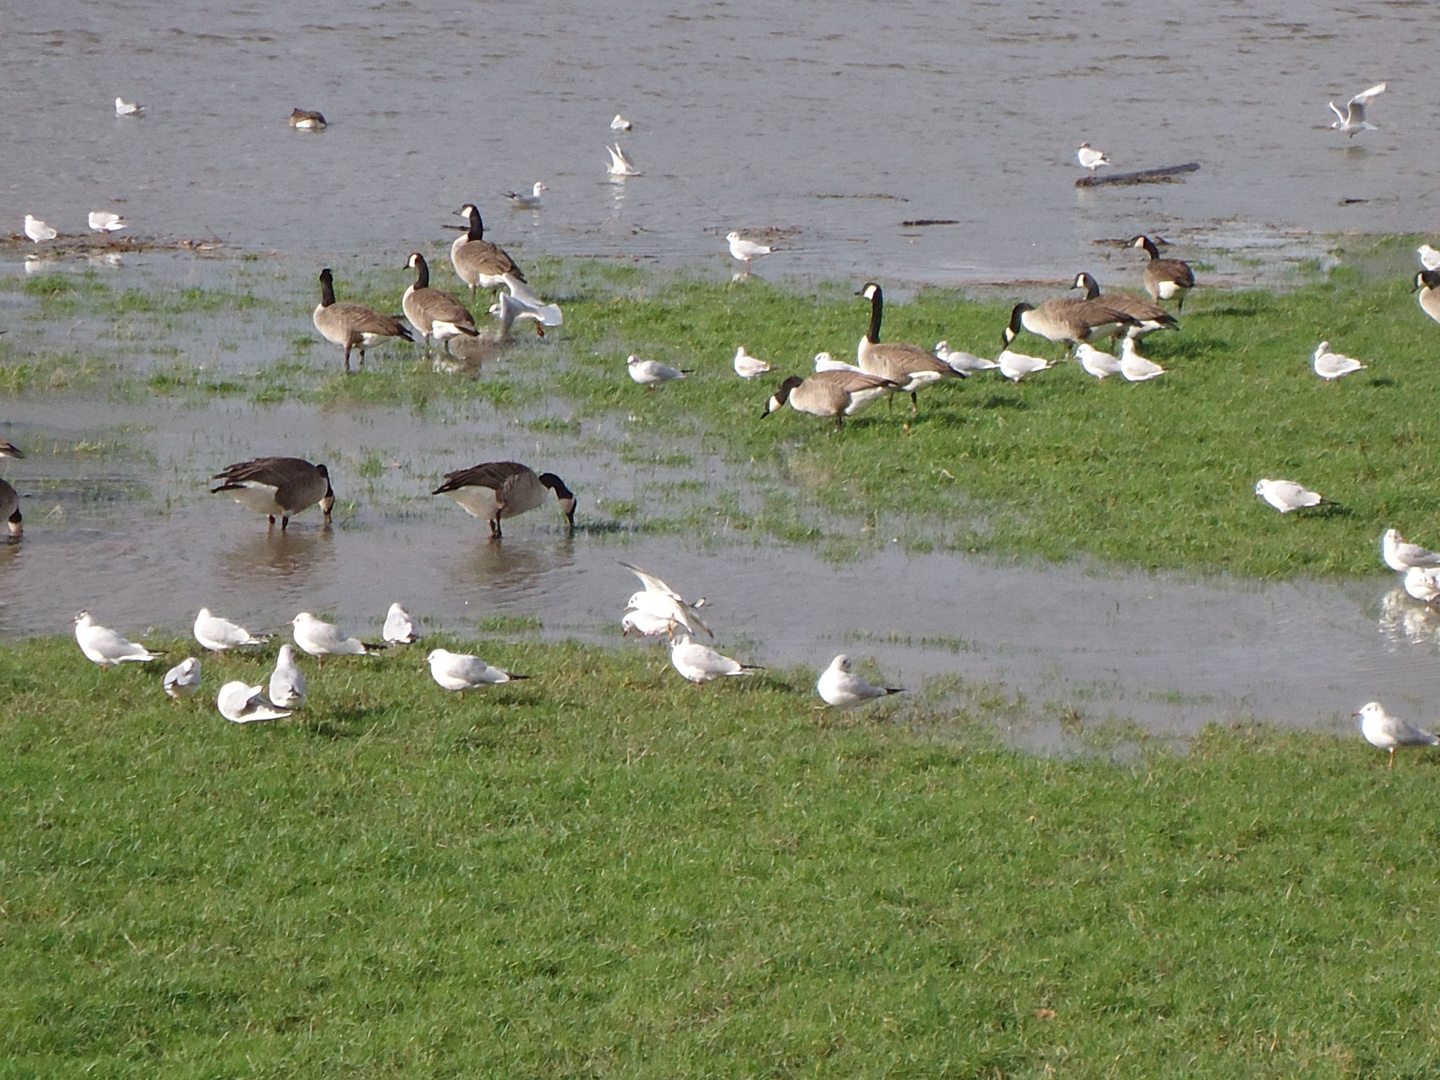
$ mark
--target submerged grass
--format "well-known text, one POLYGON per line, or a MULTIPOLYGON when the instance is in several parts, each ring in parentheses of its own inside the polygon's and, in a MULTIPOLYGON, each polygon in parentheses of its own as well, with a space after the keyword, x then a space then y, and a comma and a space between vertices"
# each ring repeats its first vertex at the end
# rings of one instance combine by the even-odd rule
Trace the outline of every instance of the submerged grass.
POLYGON ((6 1076, 479 1076, 1330 1077, 1434 1075, 1440 1019, 1432 992, 1440 906, 1433 757, 1407 756, 1392 774, 1359 742, 1255 728, 1207 731, 1184 757, 1149 749, 1130 762, 1041 760, 1001 748, 985 732, 1009 702, 941 715, 917 700, 825 725, 812 706, 811 672, 776 672, 699 690, 679 681, 658 649, 486 641, 481 654, 534 677, 461 700, 431 684, 418 653, 311 668, 311 711, 293 720, 238 728, 217 717, 213 694, 229 678, 263 679, 260 658, 207 659, 203 699, 174 707, 159 694, 158 670, 95 670, 63 639, 0 649, 0 796, 0 1032, 6 1076))

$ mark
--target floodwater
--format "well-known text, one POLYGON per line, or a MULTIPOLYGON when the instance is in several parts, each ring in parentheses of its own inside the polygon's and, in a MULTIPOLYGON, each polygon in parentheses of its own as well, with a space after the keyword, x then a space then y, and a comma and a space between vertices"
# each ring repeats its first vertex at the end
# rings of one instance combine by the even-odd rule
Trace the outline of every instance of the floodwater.
MULTIPOLYGON (((724 232, 773 227, 782 238, 757 275, 947 283, 1066 278, 1079 266, 1118 284, 1137 277, 1138 255, 1103 243, 1145 229, 1179 239, 1229 280, 1247 280, 1326 253, 1329 231, 1414 231, 1440 169, 1429 148, 1440 108, 1421 92, 1434 55, 1425 5, 1220 4, 1201 19, 1138 4, 770 4, 744 0, 672 9, 643 2, 612 9, 518 4, 168 5, 140 2, 26 7, 6 14, 0 105, 13 122, 0 184, 1 226, 17 230, 26 211, 78 233, 89 208, 119 209, 137 236, 217 238, 228 252, 272 253, 262 265, 181 255, 129 257, 111 272, 138 290, 173 284, 250 288, 282 265, 305 298, 292 323, 242 312, 169 321, 170 341, 201 366, 243 371, 306 333, 315 266, 394 263, 437 239, 461 201, 479 200, 491 234, 517 253, 592 256, 729 274, 724 232), (1108 150, 1118 169, 1201 161, 1185 184, 1078 192, 1073 150, 1083 138, 1108 150), (1328 98, 1342 99, 1382 78, 1391 88, 1371 110, 1382 129, 1352 141, 1326 130, 1328 98), (617 184, 603 177, 609 119, 621 110, 636 124, 621 140, 645 174, 617 184), (512 211, 496 194, 542 178, 550 188, 541 211, 512 211), (317 136, 287 128, 292 106, 322 109, 333 126, 317 136), (145 119, 116 119, 114 95, 147 103, 145 119), (920 218, 956 219, 952 226, 905 227, 920 218)), ((1050 746, 1080 718, 1185 734, 1209 720, 1265 719, 1328 729, 1375 696, 1418 719, 1435 708, 1436 622, 1383 575, 1350 584, 1259 584, 915 553, 854 521, 822 521, 826 534, 850 539, 851 557, 759 537, 720 516, 688 532, 654 532, 625 523, 695 511, 736 490, 762 497, 780 481, 694 450, 673 465, 622 417, 555 430, 477 403, 421 410, 119 400, 69 393, 25 395, 2 406, 0 435, 36 453, 0 468, 25 496, 26 539, 0 549, 0 637, 66 630, 80 606, 121 630, 182 632, 201 604, 270 631, 303 608, 326 613, 359 632, 375 632, 390 600, 400 599, 431 628, 466 633, 495 615, 538 621, 546 637, 616 638, 621 605, 636 585, 618 559, 651 568, 689 596, 704 595, 723 646, 759 663, 821 667, 838 650, 873 658, 889 682, 914 687, 955 674, 1025 700, 1031 723, 1016 740, 1050 746), (500 545, 450 501, 427 494, 443 471, 507 456, 556 470, 581 494, 580 529, 568 538, 551 507, 513 521, 500 545), (332 530, 307 513, 283 536, 204 485, 218 467, 262 453, 294 453, 330 464, 340 502, 332 530)), ((142 330, 25 324, 23 298, 3 294, 10 356, 66 342, 132 363, 164 364, 135 347, 142 330)), ((2 270, 21 274, 18 249, 2 270)))

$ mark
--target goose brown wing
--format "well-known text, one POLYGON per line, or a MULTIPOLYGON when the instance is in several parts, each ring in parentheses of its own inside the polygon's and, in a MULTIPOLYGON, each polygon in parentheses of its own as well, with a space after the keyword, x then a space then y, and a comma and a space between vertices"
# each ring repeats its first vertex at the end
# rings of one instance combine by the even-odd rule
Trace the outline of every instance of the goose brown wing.
POLYGON ((514 274, 520 281, 528 283, 523 273, 508 254, 497 245, 484 240, 470 240, 457 249, 453 257, 472 272, 488 277, 498 277, 508 274, 514 274))
POLYGON ((892 380, 876 375, 845 370, 827 370, 812 374, 806 381, 813 381, 820 385, 832 387, 848 394, 887 386, 898 387, 897 383, 892 380))
POLYGON ((400 324, 397 319, 355 302, 337 302, 326 309, 334 318, 343 320, 353 334, 371 334, 385 336, 408 336, 408 332, 400 324))
POLYGON ((510 480, 517 475, 530 472, 528 467, 515 462, 488 462, 466 469, 446 474, 443 483, 431 494, 441 494, 472 486, 485 487, 498 491, 510 480))
POLYGON ((1142 322, 1155 322, 1165 326, 1176 326, 1176 320, 1169 312, 1148 300, 1125 292, 1110 292, 1100 297, 1101 302, 1142 322))
POLYGON ((451 294, 438 289, 428 288, 416 290, 412 295, 432 322, 441 322, 474 328, 473 316, 463 303, 451 294))

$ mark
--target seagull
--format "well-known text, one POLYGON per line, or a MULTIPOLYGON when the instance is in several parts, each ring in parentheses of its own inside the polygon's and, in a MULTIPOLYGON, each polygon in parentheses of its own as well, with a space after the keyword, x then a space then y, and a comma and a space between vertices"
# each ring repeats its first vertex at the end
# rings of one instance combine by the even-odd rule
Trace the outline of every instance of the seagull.
POLYGON ((627 359, 628 373, 634 382, 652 388, 663 383, 683 378, 692 373, 691 369, 676 369, 654 360, 643 360, 632 354, 627 359))
POLYGON ((1075 355, 1084 371, 1102 381, 1108 376, 1123 373, 1122 360, 1109 353, 1098 349, 1086 343, 1081 343, 1076 349, 1075 355))
POLYGON ((1427 549, 1419 545, 1407 542, 1397 529, 1391 528, 1384 533, 1382 539, 1383 559, 1387 566, 1396 571, 1402 573, 1414 567, 1431 567, 1440 566, 1440 553, 1427 549))
POLYGON ((427 658, 433 680, 444 689, 463 692, 480 686, 505 683, 512 680, 528 679, 528 675, 515 674, 492 666, 476 656, 451 652, 443 649, 434 649, 427 658))
POLYGON ((1077 151, 1077 158, 1081 167, 1089 169, 1093 178, 1099 166, 1111 164, 1109 160, 1103 151, 1093 148, 1085 141, 1077 151))
POLYGON ((738 347, 733 362, 734 370, 740 377, 748 380, 771 371, 771 365, 767 362, 754 357, 748 354, 744 346, 738 347))
POLYGON ((533 186, 532 192, 528 194, 521 192, 509 191, 504 194, 510 200, 512 207, 519 209, 539 209, 542 205, 542 194, 549 189, 542 181, 536 181, 533 186))
POLYGON ((1404 720, 1390 716, 1378 702, 1371 701, 1351 716, 1360 716, 1360 726, 1363 737, 1374 746, 1389 751, 1388 767, 1393 769, 1395 750, 1401 746, 1440 745, 1440 737, 1420 729, 1404 720))
POLYGON ((1328 105, 1338 119, 1330 125, 1331 130, 1346 131, 1351 139, 1361 130, 1379 130, 1376 126, 1369 123, 1366 118, 1366 106, 1385 91, 1387 84, 1383 82, 1373 86, 1351 98, 1344 113, 1331 101, 1328 105))
POLYGON ((749 276, 751 268, 751 260, 771 253, 771 247, 742 237, 738 231, 730 231, 726 237, 732 257, 745 263, 744 276, 749 276))
POLYGON ((347 635, 333 624, 327 623, 306 612, 300 612, 291 621, 295 643, 304 651, 323 660, 326 655, 364 655, 369 651, 384 646, 368 644, 347 635))
POLYGON ((1315 351, 1313 361, 1315 373, 1328 382, 1333 381, 1356 371, 1365 369, 1366 365, 1352 358, 1331 351, 1328 341, 1322 341, 1315 351))
POLYGON ((1408 595, 1430 606, 1440 597, 1440 568, 1430 567, 1411 567, 1404 573, 1403 586, 1408 595))
POLYGON ((612 176, 623 177, 640 175, 640 172, 628 158, 618 143, 611 147, 607 147, 611 160, 607 168, 607 173, 612 176))
POLYGON ((263 686, 250 686, 242 681, 232 681, 222 686, 217 698, 217 706, 222 716, 235 723, 246 723, 271 720, 288 717, 292 714, 287 710, 276 708, 265 700, 263 686))
POLYGON ((960 350, 954 350, 949 347, 948 341, 942 340, 935 346, 935 355, 964 377, 979 371, 992 370, 999 367, 997 362, 960 350))
POLYGON ((822 351, 815 355, 813 362, 814 372, 833 371, 846 371, 860 375, 868 374, 858 367, 847 362, 835 360, 828 351, 822 351))
POLYGON ((235 623, 212 614, 209 609, 202 607, 198 613, 193 628, 194 637, 203 647, 211 650, 218 655, 228 649, 240 646, 261 645, 269 640, 268 636, 256 637, 247 630, 235 623))
POLYGON ((132 102, 126 102, 122 97, 118 96, 115 99, 115 113, 117 117, 134 116, 138 116, 143 115, 145 107, 144 105, 132 102))
POLYGON ((632 128, 632 123, 620 114, 616 113, 610 124, 611 131, 612 130, 629 132, 632 128))
POLYGON ((307 696, 307 680, 302 670, 296 665, 293 647, 288 644, 282 644, 279 650, 276 666, 269 679, 268 688, 270 701, 276 706, 283 709, 299 708, 305 704, 307 696))
POLYGON ((1440 252, 1428 244, 1423 244, 1416 250, 1423 269, 1431 271, 1440 270, 1440 252))
POLYGON ((418 640, 413 621, 410 616, 399 603, 390 604, 382 632, 383 641, 393 645, 409 644, 418 640))
POLYGON ((144 646, 127 640, 114 631, 94 623, 90 614, 83 610, 75 616, 75 635, 80 648, 88 659, 104 668, 124 662, 146 662, 159 658, 163 653, 152 653, 144 646))
POLYGON ((1166 373, 1162 367, 1139 354, 1133 338, 1127 336, 1122 340, 1121 373, 1126 380, 1132 382, 1148 381, 1166 373))
POLYGON ((121 216, 109 211, 90 211, 88 215, 88 224, 91 231, 103 233, 119 231, 126 228, 126 223, 121 216))
POLYGON ((713 638, 714 634, 699 615, 698 610, 704 603, 703 598, 692 604, 685 601, 681 595, 660 578, 632 564, 620 560, 620 565, 634 573, 644 586, 644 590, 632 594, 627 604, 627 610, 639 611, 647 615, 664 619, 668 622, 683 626, 693 634, 697 627, 713 638))
POLYGON ((192 697, 199 689, 202 677, 200 660, 192 657, 184 660, 178 665, 168 670, 163 678, 163 689, 167 695, 176 700, 192 697))
POLYGON ((324 117, 319 111, 302 109, 296 106, 289 117, 289 126, 298 130, 309 131, 324 131, 328 125, 324 117))
POLYGON ((1320 494, 1308 490, 1296 483, 1286 480, 1272 480, 1263 477, 1255 486, 1255 493, 1283 514, 1301 508, 1317 506, 1324 499, 1320 494))
POLYGON ((816 689, 821 698, 828 704, 845 708, 890 695, 904 692, 902 688, 875 686, 862 677, 851 673, 849 656, 841 654, 836 656, 817 682, 816 689))
POLYGON ((1053 361, 1018 353, 1005 349, 999 356, 997 365, 1002 375, 1017 384, 1023 378, 1036 372, 1046 370, 1053 366, 1053 361))
POLYGON ((744 675, 756 670, 764 670, 761 666, 743 664, 709 647, 695 643, 689 633, 681 632, 673 638, 671 650, 671 662, 676 671, 686 679, 698 685, 723 677, 744 675))
POLYGON ((622 617, 622 636, 627 636, 632 631, 642 638, 659 636, 667 633, 674 624, 674 620, 635 608, 627 608, 622 617))
POLYGON ((24 220, 24 232, 29 239, 37 243, 56 239, 58 231, 42 220, 34 217, 27 213, 24 220))

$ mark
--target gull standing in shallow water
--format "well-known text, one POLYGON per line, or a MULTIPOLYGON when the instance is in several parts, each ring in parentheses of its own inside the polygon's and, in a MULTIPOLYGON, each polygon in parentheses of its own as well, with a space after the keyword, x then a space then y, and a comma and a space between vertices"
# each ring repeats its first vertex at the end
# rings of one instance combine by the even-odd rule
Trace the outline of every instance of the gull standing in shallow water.
POLYGON ((161 657, 163 653, 152 653, 144 646, 127 640, 114 631, 95 623, 88 611, 80 611, 75 618, 75 633, 78 645, 88 659, 104 668, 126 662, 148 662, 161 657))
POLYGON ((24 233, 32 241, 37 243, 57 239, 58 231, 42 220, 38 219, 27 213, 24 220, 24 233))
POLYGON ((88 216, 88 225, 91 231, 100 233, 120 231, 126 228, 126 224, 121 216, 109 211, 89 211, 88 216))
POLYGON ((164 675, 162 685, 166 694, 176 700, 191 698, 198 690, 202 682, 201 662, 194 657, 183 660, 179 665, 172 668, 164 675))
POLYGON ((292 715, 289 711, 276 708, 265 700, 263 686, 250 686, 242 681, 232 681, 222 687, 217 697, 217 707, 224 718, 236 723, 246 723, 284 718, 292 715))
POLYGON ((1274 480, 1263 478, 1257 482, 1254 490, 1256 495, 1260 497, 1283 514, 1301 508, 1313 507, 1319 504, 1323 498, 1320 494, 1306 489, 1299 484, 1286 480, 1274 480))
POLYGON ((842 654, 836 656, 817 682, 816 689, 819 695, 827 704, 846 708, 890 695, 904 692, 902 688, 885 687, 873 685, 862 677, 851 673, 849 656, 842 654))
POLYGON ((1373 86, 1351 98, 1347 104, 1346 111, 1342 113, 1332 100, 1328 105, 1337 118, 1330 126, 1331 130, 1346 131, 1351 139, 1361 130, 1379 130, 1376 126, 1369 123, 1366 118, 1366 106, 1386 90, 1387 83, 1383 82, 1373 86))
POLYGON ((1360 717, 1360 726, 1363 737, 1374 746, 1389 751, 1388 767, 1393 769, 1395 750, 1401 746, 1427 746, 1440 745, 1440 737, 1418 728, 1406 721, 1389 715, 1379 703, 1372 700, 1351 716, 1360 717))
POLYGON ((512 673, 490 665, 474 655, 454 653, 443 649, 435 649, 427 656, 433 680, 444 689, 463 692, 480 686, 500 684, 515 680, 527 679, 531 676, 512 673))
POLYGON ((1414 567, 1431 567, 1440 566, 1440 553, 1409 542, 1395 528, 1385 530, 1382 539, 1383 559, 1387 566, 1401 574, 1414 567))
POLYGON ((1322 341, 1316 349, 1313 358, 1313 366, 1316 374, 1327 381, 1331 382, 1356 371, 1365 369, 1366 365, 1350 357, 1332 352, 1328 341, 1322 341))
POLYGON ((771 247, 743 237, 738 231, 730 231, 726 237, 732 257, 739 261, 743 261, 745 265, 744 276, 748 277, 751 269, 751 260, 771 253, 771 247))
POLYGON ((1081 167, 1089 169, 1093 178, 1099 166, 1111 164, 1109 160, 1103 151, 1091 147, 1087 142, 1083 142, 1077 151, 1077 159, 1081 167))
POLYGON ((695 643, 687 632, 679 632, 672 641, 671 656, 672 665, 681 676, 698 685, 724 677, 745 675, 757 670, 764 670, 762 666, 742 664, 709 647, 695 643))
POLYGON ((1431 607, 1435 607, 1435 602, 1440 596, 1440 568, 1415 566, 1405 571, 1403 582, 1404 589, 1407 594, 1431 607))

